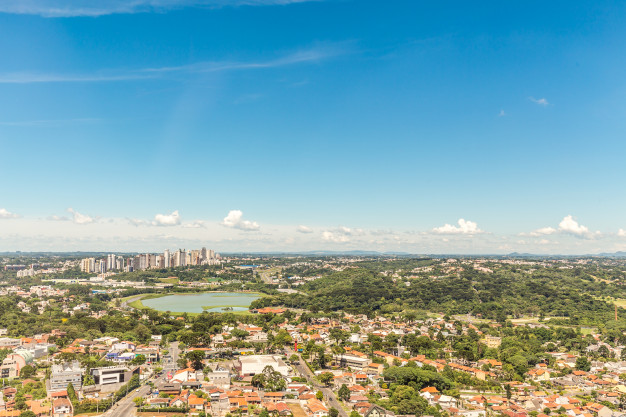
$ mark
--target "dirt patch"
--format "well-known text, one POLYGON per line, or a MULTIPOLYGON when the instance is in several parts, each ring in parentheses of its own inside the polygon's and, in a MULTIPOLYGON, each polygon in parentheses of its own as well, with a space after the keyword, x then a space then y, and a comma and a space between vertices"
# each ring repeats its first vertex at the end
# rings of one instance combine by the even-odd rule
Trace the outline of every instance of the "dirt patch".
POLYGON ((289 403, 288 406, 291 411, 293 415, 293 417, 307 417, 307 415, 300 405, 295 403, 289 403))

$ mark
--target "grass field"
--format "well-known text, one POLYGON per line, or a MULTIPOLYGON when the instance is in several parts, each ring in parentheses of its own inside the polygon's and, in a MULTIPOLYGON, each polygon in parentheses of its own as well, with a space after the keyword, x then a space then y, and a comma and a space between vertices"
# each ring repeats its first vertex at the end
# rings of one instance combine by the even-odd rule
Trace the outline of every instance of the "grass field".
POLYGON ((159 278, 159 281, 169 284, 178 284, 179 282, 179 278, 173 277, 169 278, 159 278))

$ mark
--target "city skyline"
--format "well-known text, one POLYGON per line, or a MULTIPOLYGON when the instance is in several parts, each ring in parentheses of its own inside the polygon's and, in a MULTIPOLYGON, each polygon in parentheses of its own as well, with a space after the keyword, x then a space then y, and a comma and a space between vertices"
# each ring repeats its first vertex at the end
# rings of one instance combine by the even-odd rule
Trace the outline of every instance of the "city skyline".
POLYGON ((374 1, 200 0, 83 1, 33 0, 26 3, 11 0, 0 5, 0 91, 0 174, 5 181, 0 200, 0 251, 156 251, 162 248, 210 246, 219 252, 390 251, 424 254, 501 254, 520 252, 543 254, 591 254, 626 250, 626 197, 620 187, 626 171, 620 157, 625 154, 624 49, 626 5, 601 1, 579 7, 566 2, 487 2, 478 6, 455 1, 443 5, 402 0, 384 5, 374 1))

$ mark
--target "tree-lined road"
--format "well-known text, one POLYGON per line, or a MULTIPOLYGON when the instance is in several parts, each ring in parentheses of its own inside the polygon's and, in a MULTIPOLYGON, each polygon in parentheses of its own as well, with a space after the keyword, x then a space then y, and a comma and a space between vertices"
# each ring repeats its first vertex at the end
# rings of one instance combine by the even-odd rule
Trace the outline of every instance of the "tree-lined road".
MULTIPOLYGON (((323 385, 319 382, 314 374, 305 363, 299 353, 296 353, 299 359, 297 364, 294 365, 301 376, 305 377, 311 384, 322 392, 327 400, 330 406, 338 410, 341 417, 348 417, 347 412, 343 408, 341 404, 337 399, 335 395, 330 388, 323 385)), ((288 355, 294 353, 285 349, 285 354, 288 355)))

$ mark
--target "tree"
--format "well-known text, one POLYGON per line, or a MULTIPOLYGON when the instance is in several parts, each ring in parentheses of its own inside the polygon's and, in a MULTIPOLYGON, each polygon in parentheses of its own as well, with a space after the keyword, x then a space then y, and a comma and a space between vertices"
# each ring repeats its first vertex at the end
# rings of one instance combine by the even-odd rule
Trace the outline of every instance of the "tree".
POLYGON ((255 375, 252 378, 251 383, 253 386, 262 388, 268 391, 283 391, 286 387, 286 383, 280 372, 274 370, 274 369, 271 365, 267 365, 263 370, 263 372, 255 375))
POLYGON ((323 392, 321 391, 317 391, 315 395, 318 400, 322 401, 324 397, 323 392))
POLYGON ((598 349, 597 352, 598 356, 606 358, 609 358, 610 354, 609 350, 608 349, 605 345, 601 345, 598 349))
POLYGON ((145 355, 141 354, 137 355, 130 361, 130 364, 135 365, 141 365, 145 363, 146 361, 146 359, 145 355))
POLYGON ((348 401, 350 398, 350 391, 346 384, 342 384, 342 385, 338 391, 338 396, 341 400, 346 401, 348 401))
POLYGON ((35 373, 35 369, 34 367, 30 365, 25 365, 27 366, 22 367, 20 371, 20 377, 25 378, 27 378, 33 376, 35 373))
POLYGON ((575 367, 578 371, 579 370, 587 372, 591 370, 591 365, 588 359, 584 356, 580 356, 576 359, 576 363, 575 367))
POLYGON ((95 381, 92 375, 90 374, 88 374, 83 377, 83 385, 86 386, 95 385, 95 381))
POLYGON ((199 350, 195 350, 189 352, 185 354, 186 359, 191 362, 191 365, 194 370, 199 370, 204 368, 203 360, 205 359, 205 355, 204 351, 199 350))
POLYGON ((73 405, 78 404, 78 397, 75 390, 73 385, 70 383, 69 383, 66 390, 67 390, 69 400, 71 401, 73 405))
POLYGON ((338 417, 339 413, 339 412, 336 408, 332 407, 329 410, 329 417, 338 417))
POLYGON ((33 411, 29 410, 28 410, 20 413, 19 417, 37 417, 35 413, 33 411))
POLYGON ((321 376, 317 377, 319 378, 320 382, 328 386, 329 386, 332 381, 333 381, 334 377, 333 373, 329 372, 325 372, 319 375, 321 376))
POLYGON ((231 335, 236 338, 240 340, 242 340, 246 338, 249 334, 247 331, 236 328, 231 331, 231 335))
POLYGON ((144 401, 143 397, 137 397, 133 399, 134 402, 137 407, 141 407, 144 401))
POLYGON ((505 384, 506 397, 509 402, 511 399, 512 394, 511 392, 511 388, 510 384, 505 384))

